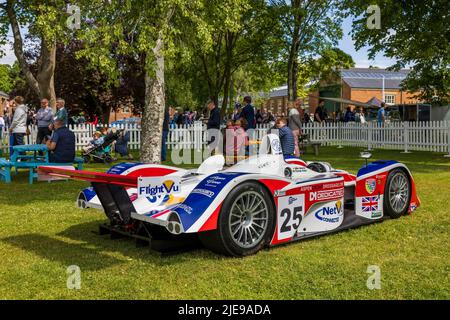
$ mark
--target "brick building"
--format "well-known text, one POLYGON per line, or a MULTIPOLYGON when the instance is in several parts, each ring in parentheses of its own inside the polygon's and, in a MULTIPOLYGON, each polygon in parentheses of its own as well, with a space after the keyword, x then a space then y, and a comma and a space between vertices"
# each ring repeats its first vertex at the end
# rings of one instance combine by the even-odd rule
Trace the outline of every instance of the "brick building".
MULTIPOLYGON (((369 68, 352 68, 341 70, 341 77, 322 82, 318 90, 311 92, 303 104, 308 112, 313 114, 318 104, 319 97, 331 100, 325 100, 325 106, 330 116, 339 111, 343 110, 349 106, 354 109, 355 105, 350 104, 348 100, 361 103, 360 106, 366 106, 369 102, 378 101, 384 101, 389 105, 395 105, 403 120, 415 120, 419 118, 427 118, 427 116, 421 117, 418 115, 422 112, 430 112, 429 106, 421 104, 421 101, 415 100, 414 95, 406 92, 401 89, 401 82, 408 74, 409 70, 389 71, 385 69, 369 68), (344 101, 344 98, 347 103, 340 102, 335 100, 344 101)), ((270 93, 270 98, 266 103, 266 107, 275 111, 282 109, 284 113, 287 105, 287 86, 273 89, 270 93)))
MULTIPOLYGON (((349 69, 345 69, 341 71, 341 77, 330 83, 322 83, 319 90, 312 92, 309 97, 309 111, 313 114, 318 104, 318 97, 329 97, 347 99, 366 103, 372 99, 382 101, 389 105, 415 105, 421 102, 415 99, 413 94, 409 94, 401 89, 401 82, 405 79, 408 74, 409 70, 391 71, 384 69, 362 68, 353 68, 349 69)), ((328 112, 332 113, 347 107, 335 102, 327 101, 326 106, 328 112)))

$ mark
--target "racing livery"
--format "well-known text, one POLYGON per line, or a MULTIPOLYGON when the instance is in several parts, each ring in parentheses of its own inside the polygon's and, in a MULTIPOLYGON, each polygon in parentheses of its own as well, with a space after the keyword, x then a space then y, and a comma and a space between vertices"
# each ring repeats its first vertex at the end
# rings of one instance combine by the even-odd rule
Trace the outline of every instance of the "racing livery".
POLYGON ((169 239, 190 235, 199 238, 203 245, 216 252, 234 256, 243 256, 255 253, 264 247, 281 244, 377 222, 389 218, 397 218, 414 210, 420 205, 412 175, 406 166, 396 161, 376 161, 363 166, 356 175, 340 170, 333 169, 330 164, 323 162, 306 162, 294 157, 283 158, 277 135, 267 135, 262 142, 259 155, 252 156, 226 168, 223 155, 210 156, 196 169, 189 170, 163 165, 136 163, 122 163, 112 167, 107 173, 101 173, 63 169, 54 167, 39 167, 40 173, 63 177, 91 181, 91 187, 82 190, 78 197, 77 203, 80 208, 96 208, 104 210, 112 227, 135 234, 157 238, 163 235, 169 239))

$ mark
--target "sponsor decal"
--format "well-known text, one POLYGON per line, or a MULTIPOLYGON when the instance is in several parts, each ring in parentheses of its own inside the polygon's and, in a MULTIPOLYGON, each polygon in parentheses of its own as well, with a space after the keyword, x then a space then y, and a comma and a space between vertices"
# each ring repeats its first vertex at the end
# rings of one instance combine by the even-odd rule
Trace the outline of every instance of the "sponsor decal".
POLYGON ((206 181, 205 186, 209 187, 213 187, 214 188, 218 186, 223 185, 221 184, 227 180, 227 179, 223 177, 219 176, 210 176, 206 181))
POLYGON ((411 212, 417 209, 417 207, 416 203, 411 203, 409 210, 411 212))
POLYGON ((382 216, 382 212, 380 211, 375 211, 377 212, 372 212, 371 215, 372 218, 380 218, 382 216))
POLYGON ((376 179, 368 179, 365 181, 365 185, 366 191, 370 194, 371 194, 375 191, 376 187, 376 179))
POLYGON ((332 223, 338 223, 340 219, 340 218, 343 214, 343 209, 341 200, 338 200, 335 205, 336 206, 327 206, 323 207, 315 212, 315 214, 316 218, 322 221, 332 223))
POLYGON ((275 139, 271 141, 271 145, 272 149, 273 150, 275 154, 281 153, 282 151, 280 141, 277 139, 275 139))
POLYGON ((210 198, 212 198, 215 194, 214 192, 206 189, 195 189, 190 193, 200 194, 210 198))
POLYGON ((175 207, 184 211, 188 214, 192 214, 193 208, 187 205, 183 204, 180 204, 175 207))
POLYGON ((369 212, 371 213, 378 212, 382 213, 381 212, 378 208, 379 197, 377 196, 371 196, 367 197, 363 197, 362 200, 362 211, 365 212, 369 212))
POLYGON ((298 199, 294 197, 289 197, 288 201, 289 205, 290 205, 298 199))
POLYGON ((138 180, 138 197, 149 197, 153 198, 157 196, 161 196, 173 193, 179 193, 181 188, 180 185, 180 178, 178 177, 169 178, 159 177, 140 177, 138 180))
POLYGON ((292 168, 291 168, 293 173, 302 173, 307 172, 307 168, 303 167, 294 167, 292 168))
POLYGON ((316 201, 333 199, 338 198, 342 198, 344 195, 344 190, 342 189, 336 189, 332 190, 326 190, 322 191, 310 192, 310 201, 316 201))
POLYGON ((338 188, 343 186, 343 182, 338 182, 336 183, 328 184, 324 184, 323 187, 323 189, 333 189, 338 188))

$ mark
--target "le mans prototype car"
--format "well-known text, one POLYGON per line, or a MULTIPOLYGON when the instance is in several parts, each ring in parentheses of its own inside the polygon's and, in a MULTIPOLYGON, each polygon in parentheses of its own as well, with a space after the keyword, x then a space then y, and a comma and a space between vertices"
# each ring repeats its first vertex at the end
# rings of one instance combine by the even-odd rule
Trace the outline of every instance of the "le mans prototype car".
POLYGON ((306 162, 294 157, 285 158, 281 153, 280 142, 276 135, 268 135, 263 139, 260 150, 267 150, 264 154, 260 153, 226 168, 223 155, 211 156, 202 163, 198 169, 189 170, 163 165, 135 163, 122 163, 114 166, 106 173, 80 171, 51 167, 40 167, 41 174, 90 181, 92 186, 81 191, 76 202, 80 208, 97 208, 105 211, 112 228, 136 235, 159 239, 186 239, 194 237, 208 248, 216 252, 233 256, 243 256, 253 254, 266 246, 273 246, 381 221, 387 218, 397 218, 413 211, 420 205, 412 175, 405 165, 396 161, 377 161, 366 164, 358 172, 356 176, 345 171, 333 169, 327 162, 306 162))

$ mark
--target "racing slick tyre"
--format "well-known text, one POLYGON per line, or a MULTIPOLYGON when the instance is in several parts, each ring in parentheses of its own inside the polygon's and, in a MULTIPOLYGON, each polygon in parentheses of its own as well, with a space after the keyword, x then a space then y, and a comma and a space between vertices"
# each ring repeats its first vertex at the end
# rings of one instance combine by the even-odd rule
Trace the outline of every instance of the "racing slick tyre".
POLYGON ((400 169, 395 169, 390 172, 388 176, 384 194, 384 212, 390 217, 394 219, 398 218, 407 213, 411 197, 411 184, 410 179, 408 175, 404 170, 400 169))
POLYGON ((227 196, 223 202, 219 215, 217 229, 215 230, 199 233, 200 239, 204 246, 215 252, 232 256, 244 256, 256 253, 268 243, 273 235, 275 219, 275 212, 274 205, 268 192, 263 186, 255 182, 245 182, 234 188, 227 196))
POLYGON ((90 162, 91 160, 91 159, 90 155, 84 155, 83 158, 85 164, 86 162, 86 164, 90 162))

